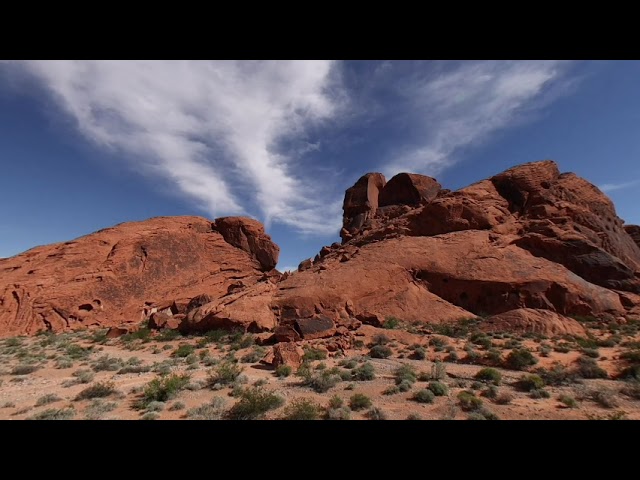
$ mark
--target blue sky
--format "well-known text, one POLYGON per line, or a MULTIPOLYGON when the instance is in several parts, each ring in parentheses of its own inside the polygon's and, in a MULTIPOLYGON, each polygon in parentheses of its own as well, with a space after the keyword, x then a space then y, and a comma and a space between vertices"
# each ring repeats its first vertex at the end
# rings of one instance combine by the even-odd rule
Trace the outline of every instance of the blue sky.
POLYGON ((218 61, 58 61, 0 62, 0 258, 14 255, 37 245, 68 240, 117 223, 164 215, 252 216, 264 222, 268 231, 281 248, 280 269, 295 268, 300 261, 316 254, 320 247, 338 240, 344 191, 366 172, 379 171, 389 176, 402 171, 434 175, 446 188, 457 189, 523 162, 553 158, 563 171, 575 171, 606 191, 627 223, 640 223, 640 88, 640 61, 218 61))

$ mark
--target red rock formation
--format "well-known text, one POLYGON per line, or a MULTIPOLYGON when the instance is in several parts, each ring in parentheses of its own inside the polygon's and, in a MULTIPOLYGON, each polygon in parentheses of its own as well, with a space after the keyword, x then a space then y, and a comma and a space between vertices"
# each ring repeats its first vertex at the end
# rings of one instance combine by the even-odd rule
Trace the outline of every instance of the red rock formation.
POLYGON ((634 225, 626 225, 624 227, 625 231, 629 234, 635 243, 640 247, 640 226, 634 225))
POLYGON ((566 335, 585 337, 587 332, 584 327, 575 320, 563 316, 549 310, 538 310, 526 308, 522 308, 505 312, 501 314, 490 317, 481 324, 481 330, 488 332, 512 332, 520 334, 527 333, 535 333, 547 336, 566 335))
POLYGON ((435 199, 441 189, 441 185, 433 178, 426 176, 415 174, 401 173, 394 176, 389 182, 385 184, 379 196, 379 207, 394 205, 406 205, 417 206, 423 203, 427 203, 435 199))
MULTIPOLYGON (((216 221, 214 230, 212 222, 200 217, 158 217, 146 221, 121 224, 68 242, 38 247, 14 257, 0 260, 0 336, 30 334, 46 329, 57 331, 95 326, 135 325, 154 311, 159 310, 170 316, 184 310, 187 300, 204 292, 217 300, 226 295, 229 285, 240 280, 249 287, 258 284, 265 268, 277 261, 278 247, 273 244, 257 222, 249 219, 224 219, 216 221)), ((231 308, 227 299, 226 311, 231 308)))
POLYGON ((386 181, 383 175, 379 173, 368 173, 360 178, 355 184, 346 191, 343 206, 344 213, 343 228, 341 235, 342 239, 349 238, 354 234, 358 232, 364 225, 369 216, 374 215, 378 207, 378 199, 380 191, 385 185, 386 181))

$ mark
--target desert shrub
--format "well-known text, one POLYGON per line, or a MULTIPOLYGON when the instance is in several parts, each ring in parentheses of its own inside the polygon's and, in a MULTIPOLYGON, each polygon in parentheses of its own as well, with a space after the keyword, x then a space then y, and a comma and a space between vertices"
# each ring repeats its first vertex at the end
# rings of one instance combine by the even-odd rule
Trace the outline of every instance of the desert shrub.
POLYGON ((598 349, 594 348, 582 348, 582 353, 587 356, 595 359, 599 358, 600 355, 598 349))
POLYGON ((475 396, 473 392, 465 390, 460 392, 457 396, 459 404, 463 411, 470 411, 477 410, 482 407, 483 403, 481 399, 475 396))
POLYGON ((499 417, 494 413, 490 411, 485 408, 481 408, 476 411, 470 413, 467 419, 470 420, 499 420, 499 417))
POLYGON ((146 412, 141 416, 140 420, 148 421, 151 420, 157 420, 160 416, 158 413, 154 412, 146 412))
POLYGON ((430 375, 432 380, 442 380, 447 377, 446 376, 446 365, 440 362, 436 362, 431 365, 431 375, 430 375))
POLYGON ((347 369, 353 369, 357 367, 358 363, 355 359, 351 358, 352 359, 344 359, 339 362, 338 365, 343 367, 347 369))
POLYGON ((121 369, 117 371, 118 376, 119 375, 123 374, 138 373, 143 373, 148 372, 151 370, 151 366, 145 365, 124 365, 121 369))
POLYGON ((436 396, 444 396, 448 395, 448 390, 447 386, 443 383, 438 381, 434 381, 429 383, 427 388, 436 396))
POLYGON ((320 393, 324 393, 332 388, 342 381, 341 377, 335 374, 330 371, 324 371, 321 373, 312 375, 309 380, 305 381, 306 385, 310 386, 315 392, 320 393))
POLYGON ((171 356, 179 358, 183 358, 187 357, 193 353, 195 352, 195 347, 193 345, 187 344, 182 344, 172 352, 171 356))
POLYGON ((107 402, 101 398, 96 398, 85 408, 84 413, 86 419, 91 420, 97 420, 103 417, 105 413, 114 410, 118 405, 114 402, 107 402))
POLYGON ((218 385, 224 386, 232 383, 242 374, 243 368, 234 363, 229 361, 224 361, 215 366, 215 368, 208 374, 207 383, 210 388, 214 388, 218 385))
POLYGON ((283 405, 284 400, 281 396, 259 388, 247 388, 242 393, 238 402, 232 406, 227 415, 229 419, 236 420, 249 420, 263 418, 268 411, 278 408, 283 405))
POLYGON ((427 352, 424 347, 419 346, 415 348, 414 348, 412 353, 410 356, 410 358, 418 360, 422 360, 426 359, 427 355, 427 352))
POLYGON ((52 403, 62 400, 62 398, 61 398, 55 394, 47 394, 38 398, 35 405, 36 407, 49 404, 52 403))
POLYGON ((91 370, 85 369, 81 369, 72 373, 72 376, 76 378, 76 383, 86 384, 92 382, 95 376, 95 375, 91 370))
POLYGON ((220 397, 214 397, 208 402, 198 407, 187 410, 186 414, 186 418, 192 420, 221 420, 224 416, 224 412, 225 400, 220 397))
POLYGON ((421 403, 432 403, 435 397, 435 394, 430 390, 426 389, 423 389, 416 391, 412 398, 415 401, 421 403))
POLYGON ((394 377, 396 385, 398 385, 404 380, 409 381, 407 382, 414 383, 417 379, 417 375, 415 369, 410 365, 400 365, 394 372, 394 377))
POLYGON ((399 327, 401 323, 401 321, 397 318, 392 316, 388 316, 382 324, 382 328, 389 329, 394 329, 399 327))
POLYGON ((529 366, 535 365, 538 361, 536 357, 529 350, 525 348, 518 349, 513 349, 505 359, 505 367, 516 370, 522 370, 529 366))
POLYGON ((35 365, 19 364, 21 365, 18 365, 14 366, 10 372, 11 375, 26 375, 30 374, 34 372, 40 368, 39 366, 35 365))
POLYGON ((375 368, 371 363, 367 362, 352 370, 352 376, 353 380, 360 381, 369 381, 375 379, 375 368))
POLYGON ((370 345, 370 346, 381 345, 385 345, 391 342, 391 340, 387 335, 383 334, 377 334, 372 337, 372 341, 370 345))
POLYGON ((153 401, 149 403, 148 403, 146 407, 147 412, 148 411, 153 411, 158 412, 163 410, 166 406, 165 402, 157 401, 153 401))
POLYGON ((74 417, 76 412, 73 408, 67 408, 63 409, 48 409, 38 413, 31 417, 28 417, 28 420, 69 420, 74 417))
POLYGON ((533 399, 550 398, 550 393, 547 391, 543 389, 534 389, 529 392, 529 397, 533 399))
POLYGON ((370 420, 387 420, 388 418, 386 414, 383 410, 378 407, 374 407, 365 413, 365 416, 370 420))
POLYGON ((92 370, 96 372, 103 371, 116 371, 120 369, 123 365, 123 361, 119 358, 110 356, 107 354, 98 358, 91 366, 92 370))
POLYGON ((292 367, 288 365, 281 364, 276 367, 275 372, 276 376, 282 378, 290 376, 292 372, 292 367))
POLYGON ((361 393, 356 393, 350 397, 349 404, 352 411, 357 411, 372 407, 372 403, 371 399, 367 396, 361 393))
POLYGON ((619 391, 624 395, 636 400, 640 399, 640 382, 634 380, 632 381, 626 382, 626 385, 619 391))
POLYGON ((429 345, 438 348, 444 348, 447 344, 448 346, 448 341, 446 338, 438 336, 432 336, 429 340, 429 345))
POLYGON ((559 395, 558 400, 563 404, 569 408, 576 408, 578 407, 578 403, 572 396, 564 394, 560 394, 562 395, 559 395))
MULTIPOLYGON (((385 395, 392 395, 400 393, 400 389, 399 386, 393 385, 394 386, 390 386, 384 390, 383 390, 382 394, 385 395)), ((409 391, 410 390, 412 386, 409 382, 408 387, 409 391)))
POLYGON ((5 401, 0 407, 1 408, 13 408, 16 406, 14 402, 10 401, 5 401))
POLYGON ((495 385, 500 385, 502 377, 501 373, 497 370, 493 368, 484 368, 478 371, 474 377, 475 378, 482 381, 487 383, 491 383, 495 385))
POLYGON ((265 355, 265 350, 261 347, 254 347, 251 351, 242 356, 240 360, 243 363, 256 363, 260 361, 265 355))
POLYGON ((412 389, 414 382, 413 382, 408 379, 403 379, 396 387, 399 393, 400 392, 406 392, 412 389))
POLYGON ((545 382, 543 378, 536 374, 528 374, 521 377, 517 383, 517 387, 521 390, 526 392, 530 392, 534 390, 539 390, 545 387, 545 382))
POLYGON ((478 351, 471 349, 467 349, 465 350, 466 354, 463 360, 463 363, 474 364, 478 363, 481 360, 482 356, 478 351))
POLYGON ((170 411, 177 411, 182 410, 185 408, 185 404, 183 402, 177 401, 178 402, 174 402, 168 409, 170 411))
POLYGON ((498 395, 499 391, 498 387, 495 385, 489 385, 486 389, 481 392, 481 396, 491 399, 495 399, 498 395))
POLYGON ((619 402, 612 390, 605 388, 599 388, 601 389, 592 390, 590 393, 590 398, 601 406, 605 408, 613 408, 618 406, 619 402))
POLYGON ((417 421, 422 420, 422 417, 418 414, 412 413, 407 416, 406 420, 413 421, 417 421))
POLYGON ((309 347, 311 348, 306 348, 303 357, 303 361, 308 361, 323 360, 327 358, 327 353, 325 350, 309 347))
POLYGON ((351 410, 347 407, 339 407, 337 408, 328 408, 325 419, 329 420, 351 420, 351 410))
POLYGON ((576 377, 575 373, 570 371, 563 365, 557 362, 555 362, 550 369, 539 368, 534 371, 544 380, 546 385, 554 386, 565 385, 575 383, 576 377))
POLYGON ((172 374, 171 375, 154 379, 145 386, 143 393, 142 398, 138 404, 138 408, 145 408, 152 402, 156 401, 161 402, 165 402, 174 398, 181 390, 185 389, 189 382, 190 376, 185 374, 180 375, 172 374))
POLYGON ((329 408, 341 408, 344 404, 344 400, 340 397, 337 395, 333 395, 329 400, 329 408))
POLYGON ((601 378, 608 378, 608 374, 605 370, 598 366, 597 362, 593 358, 582 356, 577 361, 577 374, 582 378, 588 379, 601 378))
POLYGON ((314 402, 308 399, 296 399, 285 407, 283 419, 286 420, 316 420, 320 419, 321 407, 314 402))
POLYGON ((447 361, 456 363, 455 362, 459 361, 459 356, 456 351, 451 351, 447 357, 446 358, 447 361))
POLYGON ((385 345, 376 345, 371 348, 369 352, 369 356, 373 358, 382 358, 380 359, 388 358, 392 353, 392 349, 385 345))
MULTIPOLYGON (((142 327, 135 331, 124 335, 119 338, 125 343, 129 343, 135 340, 149 341, 151 334, 151 330, 147 327, 142 327)), ((163 333, 168 330, 163 330, 162 334, 163 333)))
POLYGON ((89 357, 93 350, 93 346, 85 348, 75 344, 69 344, 66 349, 66 355, 72 359, 77 360, 81 359, 85 359, 89 357))
POLYGON ((112 382, 105 381, 103 382, 97 382, 81 391, 75 398, 76 401, 81 400, 97 398, 101 398, 109 396, 117 392, 115 388, 115 384, 112 382))
POLYGON ((513 394, 507 391, 503 391, 503 392, 498 393, 494 400, 493 399, 494 403, 501 405, 506 405, 511 403, 514 397, 513 394))
POLYGON ((56 359, 55 366, 56 369, 65 369, 72 368, 74 364, 73 360, 67 357, 64 357, 56 359))

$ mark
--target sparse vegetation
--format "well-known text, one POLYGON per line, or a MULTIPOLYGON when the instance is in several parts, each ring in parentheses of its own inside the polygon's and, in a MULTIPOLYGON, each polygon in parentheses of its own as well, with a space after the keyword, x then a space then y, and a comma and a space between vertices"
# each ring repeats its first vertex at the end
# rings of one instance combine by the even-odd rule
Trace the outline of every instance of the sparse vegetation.
POLYGON ((207 381, 210 388, 216 388, 216 386, 225 386, 233 383, 241 374, 243 370, 241 367, 234 363, 229 361, 224 361, 215 366, 215 368, 209 374, 207 381))
POLYGON ((436 396, 444 396, 448 395, 448 390, 447 386, 443 383, 438 381, 434 381, 429 383, 427 388, 436 396))
POLYGON ((521 377, 517 384, 518 388, 523 391, 528 392, 544 388, 545 383, 543 378, 536 374, 528 374, 521 377))
POLYGON ((228 413, 228 418, 234 420, 249 420, 263 418, 268 411, 278 408, 283 405, 284 400, 281 396, 259 388, 248 388, 243 391, 238 402, 232 407, 228 413))
POLYGON ((195 348, 193 345, 189 344, 180 344, 178 347, 172 354, 173 357, 182 358, 188 357, 190 355, 195 352, 195 348))
POLYGON ((11 375, 27 375, 32 373, 39 369, 40 368, 36 365, 28 365, 23 364, 13 367, 11 371, 11 375))
POLYGON ((605 370, 598 366, 597 362, 592 358, 584 356, 577 359, 577 374, 582 378, 588 379, 601 378, 608 378, 608 374, 605 370))
POLYGON ((310 347, 305 349, 305 352, 303 356, 303 361, 307 361, 307 362, 319 360, 323 360, 327 358, 327 354, 326 350, 315 348, 310 347))
POLYGON ((434 392, 428 389, 423 389, 416 391, 412 398, 415 401, 421 403, 432 403, 434 400, 435 396, 434 392))
POLYGON ((392 352, 391 348, 386 345, 374 345, 369 352, 369 356, 372 358, 379 358, 383 359, 391 356, 392 352))
POLYGON ((63 409, 48 409, 38 413, 26 419, 30 420, 69 420, 73 418, 77 412, 72 408, 67 408, 63 409))
POLYGON ((434 380, 442 380, 446 378, 446 365, 440 362, 436 362, 432 364, 431 369, 431 379, 434 380))
MULTIPOLYGON (((219 420, 223 418, 225 413, 224 408, 226 403, 224 399, 220 397, 213 397, 210 401, 198 407, 190 409, 186 412, 186 418, 192 420, 219 420)), ((176 407, 180 402, 176 402, 169 410, 178 410, 181 409, 176 407)), ((181 408, 185 408, 183 403, 181 408)))
POLYGON ((374 407, 365 413, 366 418, 370 420, 387 420, 387 416, 385 412, 381 409, 378 407, 374 407))
POLYGON ((502 378, 501 373, 497 370, 493 368, 484 368, 477 372, 474 378, 484 382, 489 383, 496 385, 500 385, 502 378))
POLYGON ((61 398, 55 394, 50 393, 42 396, 38 398, 35 405, 36 407, 49 404, 52 403, 62 400, 62 398, 61 398))
POLYGON ((382 324, 382 328, 389 329, 395 329, 399 327, 401 323, 401 321, 397 318, 392 316, 388 316, 382 324))
POLYGON ((466 390, 460 392, 457 396, 458 400, 458 404, 463 411, 472 411, 480 409, 482 407, 483 403, 481 399, 475 396, 473 392, 466 390))
POLYGON ((181 375, 173 374, 171 375, 154 379, 145 386, 141 400, 137 403, 137 407, 143 409, 153 402, 166 402, 174 398, 181 390, 185 389, 188 384, 190 379, 189 375, 183 374, 181 375))
POLYGON ((275 372, 276 376, 280 378, 282 378, 290 376, 292 372, 292 367, 288 365, 281 364, 276 367, 275 372))
POLYGON ((371 399, 367 396, 361 393, 356 393, 350 397, 349 404, 352 411, 357 411, 372 407, 372 403, 371 399))
POLYGON ((535 365, 538 361, 536 357, 532 353, 532 352, 525 348, 519 348, 511 351, 507 356, 505 360, 505 366, 510 369, 517 370, 522 370, 530 366, 535 365))
POLYGON ((564 394, 560 394, 562 395, 559 395, 558 400, 564 405, 569 408, 578 408, 578 402, 572 396, 564 394))
POLYGON ((114 402, 106 402, 104 399, 99 398, 92 400, 92 402, 84 409, 85 418, 89 420, 96 420, 100 419, 107 413, 114 410, 118 405, 114 402))
POLYGON ((97 398, 102 398, 107 397, 116 393, 117 392, 114 382, 105 381, 103 382, 97 382, 81 391, 75 398, 76 401, 97 398))
POLYGON ((375 379, 375 368, 371 363, 367 362, 357 367, 352 370, 352 376, 353 380, 360 381, 370 381, 375 379))
POLYGON ((295 399, 295 400, 285 407, 283 419, 286 420, 316 420, 320 419, 321 407, 314 402, 308 399, 299 399, 295 399))

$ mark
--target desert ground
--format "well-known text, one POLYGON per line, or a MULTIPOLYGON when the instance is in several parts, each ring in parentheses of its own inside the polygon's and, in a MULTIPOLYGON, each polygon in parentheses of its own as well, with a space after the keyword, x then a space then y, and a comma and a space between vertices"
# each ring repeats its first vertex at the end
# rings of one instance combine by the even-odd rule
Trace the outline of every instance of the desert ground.
POLYGON ((284 365, 276 369, 261 361, 272 347, 263 344, 269 335, 216 330, 197 336, 182 336, 176 331, 154 332, 144 327, 118 338, 106 338, 107 329, 0 339, 0 420, 42 419, 111 420, 245 419, 432 420, 640 419, 640 322, 616 323, 580 318, 588 331, 588 338, 564 337, 548 338, 535 334, 481 333, 477 328, 481 318, 454 326, 410 325, 389 318, 383 328, 365 327, 351 350, 329 352, 314 341, 304 342, 304 364, 296 371, 284 365))

